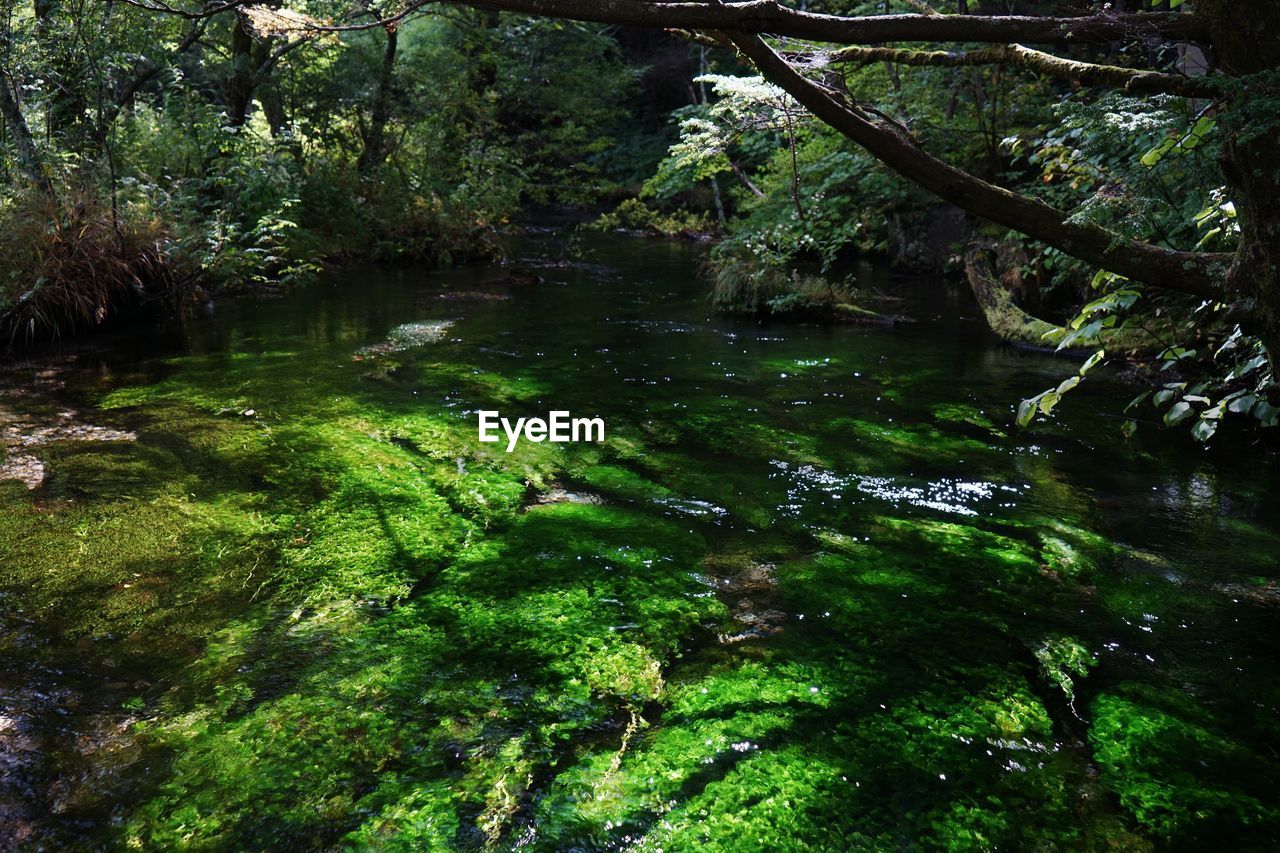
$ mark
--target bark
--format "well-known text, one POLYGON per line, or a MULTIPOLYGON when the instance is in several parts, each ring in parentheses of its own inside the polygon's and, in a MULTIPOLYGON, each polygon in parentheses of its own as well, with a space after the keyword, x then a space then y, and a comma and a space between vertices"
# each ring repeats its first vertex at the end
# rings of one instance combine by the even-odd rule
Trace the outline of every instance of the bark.
POLYGON ((744 188, 754 196, 759 199, 766 199, 766 194, 755 185, 748 176, 737 163, 730 162, 730 167, 735 177, 744 188))
MULTIPOLYGON (((281 59, 290 52, 310 42, 316 34, 307 33, 290 41, 274 44, 269 36, 257 38, 247 17, 239 15, 231 34, 232 69, 226 84, 228 123, 237 128, 245 123, 255 95, 268 81, 281 59)), ((277 122, 282 130, 287 123, 282 102, 278 101, 263 105, 274 134, 277 122)), ((275 92, 268 92, 263 97, 269 100, 275 96, 275 92)))
POLYGON ((286 137, 289 129, 289 120, 283 96, 276 76, 272 74, 267 74, 258 87, 259 99, 273 139, 282 139, 286 137))
POLYGON ((901 14, 853 17, 810 13, 782 6, 775 0, 753 0, 725 5, 690 2, 667 2, 631 0, 450 0, 454 5, 618 25, 764 33, 842 44, 875 44, 888 42, 1077 43, 1101 43, 1133 39, 1158 38, 1180 41, 1202 41, 1206 35, 1197 16, 1172 13, 1105 14, 1069 17, 901 14))
POLYGON ((231 34, 231 46, 232 68, 226 85, 228 124, 234 127, 242 126, 246 121, 254 90, 257 64, 254 59, 255 40, 248 21, 242 16, 238 15, 231 34))
POLYGON ((858 144, 894 171, 956 206, 1031 237, 1079 259, 1140 282, 1205 298, 1218 298, 1232 256, 1176 251, 1127 239, 1092 224, 1071 221, 1068 213, 982 180, 928 154, 899 125, 837 99, 837 95, 802 76, 760 38, 746 33, 731 33, 730 38, 766 78, 782 88, 818 118, 858 144))
POLYGON ((965 267, 967 278, 975 298, 983 312, 990 330, 1009 343, 1039 348, 1052 347, 1060 337, 1059 328, 1052 324, 1038 319, 1025 312, 1016 304, 1011 293, 997 277, 993 270, 985 249, 976 246, 970 248, 965 257, 965 267))
POLYGON ((813 60, 835 63, 848 61, 862 63, 883 62, 913 66, 944 67, 960 67, 1004 64, 1020 66, 1042 74, 1082 85, 1093 85, 1121 89, 1131 94, 1170 94, 1195 98, 1214 98, 1223 92, 1220 82, 1212 78, 1188 77, 1166 73, 1070 60, 1015 44, 963 52, 915 50, 883 47, 852 47, 842 49, 825 57, 820 54, 811 55, 813 60))
POLYGON ((386 41, 371 109, 369 126, 364 135, 362 150, 357 163, 358 174, 362 177, 367 177, 385 161, 390 152, 386 131, 390 115, 392 88, 394 80, 394 68, 398 45, 397 27, 393 24, 386 27, 386 41))
POLYGON ((24 178, 43 195, 50 199, 56 198, 53 187, 44 166, 43 159, 27 124, 15 95, 15 83, 7 70, 0 70, 0 111, 9 129, 16 153, 19 168, 24 178))
MULTIPOLYGON (((1280 137, 1275 128, 1259 128, 1248 125, 1247 99, 1226 116, 1226 149, 1222 165, 1237 211, 1241 228, 1241 245, 1228 276, 1228 288, 1248 317, 1243 326, 1263 340, 1270 358, 1273 374, 1280 378, 1280 208, 1275 201, 1280 198, 1280 137)), ((1280 64, 1280 3, 1248 3, 1237 0, 1196 0, 1195 16, 1201 18, 1212 34, 1216 57, 1224 73, 1236 78, 1275 70, 1280 64)), ((1272 98, 1275 92, 1261 92, 1272 98)))

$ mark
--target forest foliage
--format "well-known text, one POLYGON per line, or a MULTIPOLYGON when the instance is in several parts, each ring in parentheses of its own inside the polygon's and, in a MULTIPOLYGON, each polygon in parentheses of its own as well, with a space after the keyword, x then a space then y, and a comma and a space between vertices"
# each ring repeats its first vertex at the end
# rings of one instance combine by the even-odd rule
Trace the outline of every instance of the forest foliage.
POLYGON ((99 322, 130 293, 141 299, 171 294, 180 285, 277 285, 308 281, 326 261, 357 255, 443 264, 494 255, 496 231, 528 203, 585 203, 606 192, 645 156, 639 133, 628 138, 642 150, 629 156, 617 142, 638 92, 637 68, 621 59, 618 43, 595 27, 457 11, 339 35, 262 38, 234 13, 190 21, 122 5, 82 0, 48 7, 10 6, 6 22, 3 70, 36 146, 30 163, 13 147, 5 151, 8 180, 0 208, 8 236, 0 250, 0 308, 10 335, 31 336, 99 322), (78 290, 90 267, 105 268, 100 285, 78 290), (237 87, 249 87, 250 102, 236 106, 237 87), (33 167, 48 182, 22 180, 33 167))

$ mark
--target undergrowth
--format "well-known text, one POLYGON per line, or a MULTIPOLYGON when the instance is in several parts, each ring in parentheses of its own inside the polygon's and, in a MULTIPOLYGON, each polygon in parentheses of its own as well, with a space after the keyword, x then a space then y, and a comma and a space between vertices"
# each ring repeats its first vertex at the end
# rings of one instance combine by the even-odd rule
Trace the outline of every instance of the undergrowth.
POLYGON ((8 199, 0 208, 0 330, 8 341, 33 339, 98 325, 125 305, 137 303, 171 287, 181 276, 181 268, 168 249, 171 232, 162 222, 133 206, 121 207, 90 193, 80 193, 58 201, 30 193, 8 199))

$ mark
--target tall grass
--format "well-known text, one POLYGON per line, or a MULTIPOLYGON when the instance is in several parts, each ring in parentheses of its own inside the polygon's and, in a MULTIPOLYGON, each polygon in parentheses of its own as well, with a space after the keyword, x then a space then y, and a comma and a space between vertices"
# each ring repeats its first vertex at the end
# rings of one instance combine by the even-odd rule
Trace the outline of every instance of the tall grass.
POLYGON ((92 193, 74 193, 56 201, 33 193, 7 198, 0 207, 0 331, 6 343, 36 340, 99 325, 123 309, 169 288, 175 279, 173 265, 165 249, 169 237, 162 223, 134 208, 115 210, 92 193))
POLYGON ((704 273, 711 279, 711 302, 718 310, 733 312, 777 314, 803 314, 828 315, 852 301, 852 295, 846 286, 832 282, 824 276, 810 275, 787 269, 746 252, 724 252, 713 254, 704 267, 704 273))

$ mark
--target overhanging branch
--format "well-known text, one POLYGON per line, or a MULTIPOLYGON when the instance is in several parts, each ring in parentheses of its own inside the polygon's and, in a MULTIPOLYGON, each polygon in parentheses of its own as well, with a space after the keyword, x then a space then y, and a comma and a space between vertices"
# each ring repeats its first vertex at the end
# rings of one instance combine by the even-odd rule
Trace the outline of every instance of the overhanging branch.
POLYGON ((765 33, 836 44, 876 44, 892 42, 1069 43, 1109 42, 1141 38, 1156 38, 1183 41, 1207 41, 1199 16, 1174 13, 1103 14, 1072 17, 907 14, 868 16, 842 16, 810 13, 786 7, 773 0, 749 0, 737 3, 657 2, 650 0, 443 0, 447 3, 529 15, 648 27, 765 33))
POLYGON ((1219 298, 1220 286, 1232 261, 1232 255, 1186 252, 1167 249, 1120 236, 1095 224, 1074 222, 1068 214, 1041 201, 988 183, 927 153, 898 126, 846 105, 819 85, 805 78, 757 35, 732 31, 726 35, 766 78, 782 88, 817 117, 859 145, 890 168, 956 206, 1045 243, 1083 261, 1156 287, 1206 298, 1219 298))
POLYGON ((1004 64, 1020 66, 1045 75, 1084 85, 1121 89, 1132 94, 1168 94, 1192 98, 1214 98, 1221 94, 1222 88, 1214 78, 1204 77, 1195 78, 1160 72, 1070 60, 1017 44, 1012 44, 963 52, 918 50, 884 47, 848 47, 826 54, 815 52, 787 56, 828 64, 847 62, 864 63, 886 62, 919 67, 960 67, 1004 64))
MULTIPOLYGON (((775 0, 747 0, 735 3, 665 2, 658 0, 438 0, 440 5, 463 6, 535 16, 569 19, 610 25, 765 33, 835 44, 879 44, 891 42, 970 42, 1004 44, 1013 42, 1039 44, 1098 43, 1142 39, 1206 42, 1208 38, 1199 16, 1162 12, 1054 17, 1023 16, 903 14, 864 16, 842 16, 812 13, 784 6, 775 0)), ((183 9, 163 0, 123 0, 128 3, 154 12, 193 18, 206 17, 251 4, 253 0, 235 0, 195 10, 183 9)), ((431 5, 430 0, 413 0, 387 20, 402 20, 431 5)), ((363 30, 371 25, 317 24, 296 27, 313 31, 363 30)))
POLYGON ((189 10, 180 8, 160 0, 122 0, 127 4, 153 13, 171 15, 190 20, 206 19, 230 10, 242 7, 254 2, 254 0, 231 0, 213 5, 203 5, 199 10, 189 10))

